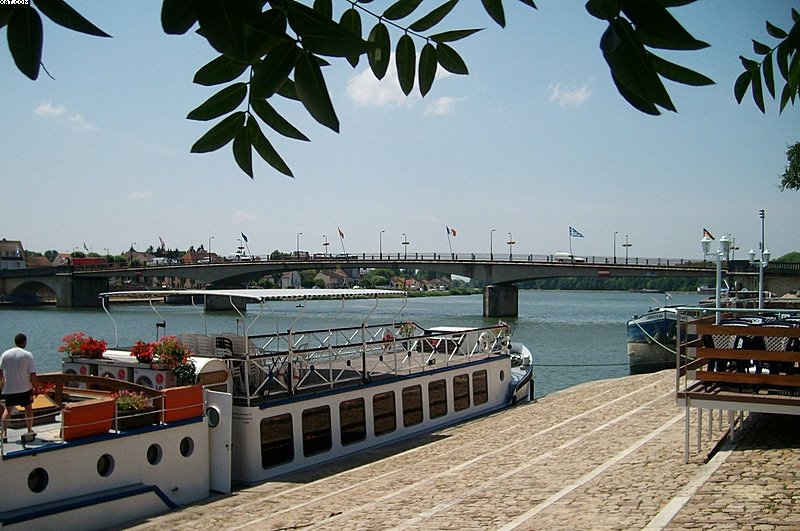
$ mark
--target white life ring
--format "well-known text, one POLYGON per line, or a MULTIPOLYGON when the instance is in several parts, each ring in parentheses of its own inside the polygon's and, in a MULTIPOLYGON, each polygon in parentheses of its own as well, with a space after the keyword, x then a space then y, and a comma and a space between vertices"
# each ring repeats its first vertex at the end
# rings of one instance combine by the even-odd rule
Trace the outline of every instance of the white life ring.
POLYGON ((287 374, 287 364, 283 364, 278 371, 276 376, 278 380, 292 387, 296 387, 300 380, 300 372, 299 368, 296 364, 292 364, 291 382, 288 381, 287 374))

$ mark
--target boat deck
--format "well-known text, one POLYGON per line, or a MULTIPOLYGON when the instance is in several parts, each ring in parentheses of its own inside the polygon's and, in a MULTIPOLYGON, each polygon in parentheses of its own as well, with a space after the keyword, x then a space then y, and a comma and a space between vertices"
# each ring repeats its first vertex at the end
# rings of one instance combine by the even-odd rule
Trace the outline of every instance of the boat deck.
POLYGON ((800 417, 753 415, 737 430, 734 442, 728 440, 714 451, 728 426, 726 415, 712 439, 704 439, 703 451, 693 453, 688 464, 683 460, 684 410, 675 403, 675 370, 590 383, 568 389, 530 403, 361 455, 313 471, 238 489, 233 493, 140 523, 132 529, 361 529, 686 529, 724 528, 747 529, 800 528, 800 504, 795 503, 800 477, 796 464, 800 456, 800 417))

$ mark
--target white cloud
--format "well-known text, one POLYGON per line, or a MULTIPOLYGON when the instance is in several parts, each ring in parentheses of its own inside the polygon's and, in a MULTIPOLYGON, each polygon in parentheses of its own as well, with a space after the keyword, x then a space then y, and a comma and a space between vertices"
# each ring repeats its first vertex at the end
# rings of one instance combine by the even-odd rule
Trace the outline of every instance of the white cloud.
POLYGON ((139 200, 150 199, 153 195, 153 191, 135 191, 130 194, 129 198, 136 201, 139 200))
POLYGON ((562 107, 579 107, 591 97, 592 93, 588 83, 578 88, 573 88, 565 89, 558 83, 549 85, 550 96, 549 101, 553 102, 562 107))
POLYGON ((394 63, 390 62, 387 72, 382 80, 377 80, 368 67, 350 79, 347 84, 346 93, 349 98, 358 105, 376 107, 392 107, 411 106, 418 97, 413 92, 407 97, 400 88, 394 63))
POLYGON ((233 219, 235 223, 242 223, 255 221, 257 219, 257 215, 244 211, 238 210, 233 213, 233 219))
POLYGON ((458 98, 448 97, 440 97, 436 99, 429 105, 425 111, 424 115, 437 115, 437 116, 449 114, 453 112, 456 104, 457 103, 465 100, 465 98, 458 98))
POLYGON ((49 102, 43 102, 38 105, 34 111, 34 115, 46 118, 63 119, 73 124, 77 129, 84 130, 97 130, 98 128, 86 120, 81 114, 68 112, 66 108, 63 104, 55 106, 49 102))

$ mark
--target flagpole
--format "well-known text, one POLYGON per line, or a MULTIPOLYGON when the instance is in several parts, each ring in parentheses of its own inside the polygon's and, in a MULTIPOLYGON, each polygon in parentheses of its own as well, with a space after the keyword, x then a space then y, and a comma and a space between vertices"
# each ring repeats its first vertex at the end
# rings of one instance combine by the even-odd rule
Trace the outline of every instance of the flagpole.
POLYGON ((340 236, 340 242, 342 249, 343 254, 347 255, 345 248, 343 240, 344 240, 344 236, 343 233, 340 228, 337 227, 339 238, 340 236))
POLYGON ((569 251, 570 257, 571 259, 573 254, 572 249, 572 243, 571 245, 572 237, 572 233, 571 226, 568 230, 569 234, 569 251))
POLYGON ((453 254, 451 242, 451 233, 449 227, 450 226, 446 226, 446 230, 448 239, 448 243, 449 249, 451 256, 451 258, 453 254))

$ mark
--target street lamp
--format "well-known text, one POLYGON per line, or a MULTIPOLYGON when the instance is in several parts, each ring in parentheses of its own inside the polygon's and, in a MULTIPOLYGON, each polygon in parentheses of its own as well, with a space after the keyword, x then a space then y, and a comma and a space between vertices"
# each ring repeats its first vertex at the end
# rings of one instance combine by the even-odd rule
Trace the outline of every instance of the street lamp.
POLYGON ((614 243, 613 244, 613 262, 615 265, 616 261, 616 237, 618 233, 618 231, 614 231, 613 238, 614 243))
POLYGON ((300 242, 300 237, 303 233, 302 232, 298 232, 296 236, 296 256, 298 260, 300 257, 300 245, 299 240, 300 242))
POLYGON ((721 274, 721 265, 723 257, 727 257, 730 250, 730 239, 727 234, 723 234, 719 241, 719 248, 717 252, 711 252, 711 243, 712 239, 706 234, 701 240, 701 245, 704 256, 715 255, 716 263, 716 279, 715 294, 716 300, 715 304, 717 309, 716 311, 715 324, 720 324, 721 314, 718 308, 721 308, 721 285, 722 281, 721 274))
POLYGON ((382 235, 385 231, 386 230, 381 230, 379 233, 379 259, 382 259, 382 235))
POLYGON ((507 244, 509 245, 509 261, 513 260, 513 246, 516 242, 512 240, 512 234, 510 231, 508 234, 508 240, 507 244))
POLYGON ((211 252, 211 243, 214 238, 214 236, 210 236, 209 238, 209 242, 207 251, 208 255, 208 262, 211 263, 212 263, 211 252))
POLYGON ((407 257, 407 247, 409 243, 407 239, 407 237, 406 233, 402 233, 403 237, 402 245, 404 246, 404 259, 408 258, 407 257))
MULTIPOLYGON (((758 286, 759 291, 758 306, 759 309, 763 309, 764 305, 764 270, 766 267, 772 254, 765 248, 764 239, 764 227, 765 213, 764 209, 760 209, 759 214, 761 221, 761 227, 760 258, 758 262, 759 274, 759 282, 758 286)), ((752 248, 749 252, 750 259, 750 263, 754 265, 756 264, 756 253, 752 248)))
POLYGON ((494 233, 496 229, 491 229, 490 234, 490 260, 493 260, 493 233, 494 233))
POLYGON ((628 261, 628 249, 633 245, 629 243, 628 239, 628 235, 626 233, 625 240, 625 244, 622 244, 623 247, 625 247, 625 262, 627 265, 628 261))
POLYGON ((323 235, 323 239, 324 239, 323 243, 324 251, 324 255, 327 256, 327 249, 329 245, 329 243, 326 235, 323 235))

